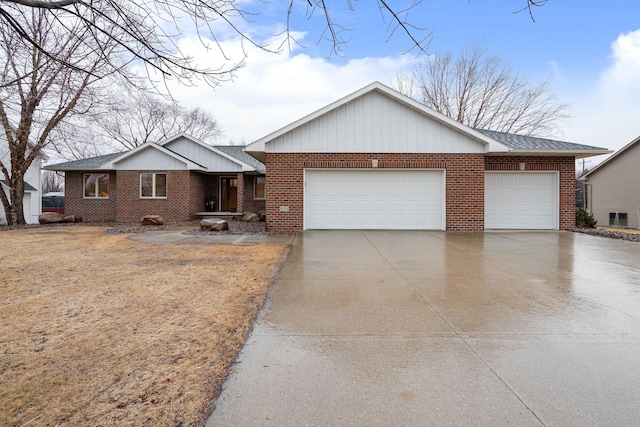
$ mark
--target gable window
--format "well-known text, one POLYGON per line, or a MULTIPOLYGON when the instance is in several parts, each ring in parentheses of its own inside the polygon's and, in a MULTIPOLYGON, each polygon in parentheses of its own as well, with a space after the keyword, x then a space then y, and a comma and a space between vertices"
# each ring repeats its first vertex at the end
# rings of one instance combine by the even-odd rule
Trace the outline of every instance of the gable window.
POLYGON ((140 198, 167 198, 167 181, 165 173, 140 173, 140 198))
POLYGON ((264 176, 260 176, 258 177, 254 177, 254 199, 265 199, 265 178, 264 176))
POLYGON ((83 184, 84 188, 83 193, 84 198, 109 198, 109 173, 90 173, 83 175, 83 184))

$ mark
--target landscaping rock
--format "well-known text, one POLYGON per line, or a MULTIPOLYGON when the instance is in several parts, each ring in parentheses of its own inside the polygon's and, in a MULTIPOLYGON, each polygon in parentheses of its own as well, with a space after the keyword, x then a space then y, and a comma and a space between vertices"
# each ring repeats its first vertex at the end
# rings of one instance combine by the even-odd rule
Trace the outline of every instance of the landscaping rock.
POLYGON ((154 226, 163 225, 164 223, 164 219, 162 216, 158 215, 145 215, 141 221, 141 225, 146 226, 154 226))
POLYGON ((38 218, 38 222, 41 224, 50 224, 64 222, 65 216, 62 214, 54 212, 46 212, 41 214, 38 218))
POLYGON ((258 222, 260 221, 260 217, 255 213, 251 212, 247 212, 242 218, 242 221, 249 222, 258 222))
POLYGON ((221 219, 213 218, 205 219, 200 221, 200 227, 201 231, 221 231, 228 230, 229 228, 227 221, 221 219))
POLYGON ((258 213, 258 215, 260 219, 261 222, 264 222, 266 218, 266 211, 262 210, 261 209, 258 213))
POLYGON ((41 224, 69 223, 74 223, 82 221, 82 217, 78 215, 66 215, 58 213, 52 212, 47 212, 40 214, 37 221, 41 224))

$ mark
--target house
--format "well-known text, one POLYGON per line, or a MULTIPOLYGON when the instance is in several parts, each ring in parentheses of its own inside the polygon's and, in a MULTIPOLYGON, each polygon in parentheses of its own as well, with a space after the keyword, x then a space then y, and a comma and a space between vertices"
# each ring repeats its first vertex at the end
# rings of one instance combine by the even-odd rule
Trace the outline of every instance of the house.
POLYGON ((640 181, 640 137, 638 137, 581 177, 581 181, 585 183, 586 189, 586 208, 601 225, 625 227, 640 229, 640 189, 636 186, 640 181))
POLYGON ((146 143, 131 150, 47 166, 46 170, 65 171, 65 213, 82 216, 85 221, 137 222, 145 215, 161 215, 167 220, 181 220, 192 219, 205 212, 206 200, 213 200, 216 212, 227 213, 264 210, 264 165, 242 151, 242 147, 224 146, 212 146, 185 134, 180 134, 159 143, 146 143))
POLYGON ((266 218, 268 230, 339 229, 418 229, 464 231, 491 229, 569 229, 575 225, 575 159, 609 153, 606 149, 559 141, 469 128, 378 82, 375 82, 245 147, 245 151, 266 164, 266 218))
MULTIPOLYGON (((39 215, 41 211, 41 170, 42 162, 47 160, 47 157, 41 152, 34 160, 27 170, 24 177, 25 184, 24 188, 23 209, 25 221, 30 224, 37 224, 39 215)), ((10 168, 11 160, 7 139, 3 132, 0 136, 0 159, 7 168, 10 168)), ((0 172, 0 186, 9 198, 9 185, 0 172)), ((0 225, 6 225, 7 221, 3 205, 0 202, 0 225)))

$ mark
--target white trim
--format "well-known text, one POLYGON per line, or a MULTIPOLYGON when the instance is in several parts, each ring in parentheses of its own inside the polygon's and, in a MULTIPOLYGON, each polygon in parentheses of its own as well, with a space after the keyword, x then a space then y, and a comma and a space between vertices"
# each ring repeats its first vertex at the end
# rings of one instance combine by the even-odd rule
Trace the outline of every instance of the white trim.
POLYGON ((172 142, 181 138, 186 139, 203 147, 241 166, 243 172, 247 172, 256 171, 255 167, 243 162, 235 157, 228 154, 186 133, 183 132, 172 136, 158 143, 159 146, 164 146, 172 142))
POLYGON ((168 174, 165 172, 156 172, 141 171, 139 174, 139 198, 147 200, 150 199, 157 199, 161 200, 163 199, 167 199, 168 195, 168 174), (142 196, 142 176, 147 174, 152 175, 152 179, 151 183, 152 189, 152 196, 142 196), (155 196, 156 190, 156 175, 165 175, 165 196, 155 196))
POLYGON ((303 168, 303 229, 307 231, 307 211, 306 207, 307 197, 307 171, 364 171, 384 173, 385 172, 416 172, 425 171, 442 172, 441 199, 442 203, 441 208, 441 219, 440 230, 446 230, 446 168, 381 168, 303 168))
POLYGON ((260 175, 258 176, 254 176, 253 179, 253 199, 256 200, 262 201, 266 200, 266 176, 264 175, 260 175), (260 178, 262 178, 264 182, 263 181, 263 185, 264 189, 263 190, 265 194, 264 197, 260 198, 256 197, 255 192, 256 194, 256 180, 260 178))
POLYGON ((97 172, 92 172, 88 173, 84 172, 82 174, 82 189, 83 199, 92 200, 105 200, 109 199, 111 194, 111 190, 110 173, 107 171, 101 171, 97 172), (96 196, 86 196, 85 191, 86 190, 85 183, 85 175, 106 175, 108 180, 109 188, 109 196, 106 197, 102 196, 98 196, 99 192, 98 193, 99 187, 99 182, 97 178, 95 181, 95 190, 96 196))
POLYGON ((589 176, 608 164, 636 144, 640 142, 640 137, 638 137, 614 153, 606 159, 589 171, 579 179, 582 181, 588 181, 589 176))
POLYGON ((267 143, 287 133, 296 128, 301 126, 370 92, 377 91, 420 112, 434 120, 467 135, 485 145, 485 152, 498 153, 511 151, 507 146, 481 133, 429 108, 424 105, 381 83, 376 81, 361 89, 346 96, 288 125, 246 146, 244 150, 255 157, 259 153, 265 153, 267 143))
MULTIPOLYGON (((534 174, 550 174, 554 176, 554 201, 555 205, 554 210, 554 223, 553 230, 559 230, 560 218, 560 175, 559 171, 485 171, 485 179, 487 174, 518 174, 522 175, 525 174, 529 175, 534 174)), ((485 180, 485 204, 484 208, 485 218, 485 230, 491 230, 495 228, 487 228, 486 223, 486 178, 485 180)))
POLYGON ((141 151, 148 149, 154 149, 159 151, 166 155, 171 157, 186 165, 187 170, 197 170, 204 171, 207 169, 202 166, 159 145, 151 142, 148 142, 135 148, 100 166, 99 170, 111 170, 116 169, 115 164, 132 156, 141 151))

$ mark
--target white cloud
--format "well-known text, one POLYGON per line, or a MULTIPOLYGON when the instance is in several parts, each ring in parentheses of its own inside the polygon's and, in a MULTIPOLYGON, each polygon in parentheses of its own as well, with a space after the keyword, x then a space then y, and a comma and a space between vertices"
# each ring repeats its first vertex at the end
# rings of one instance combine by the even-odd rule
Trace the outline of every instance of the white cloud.
MULTIPOLYGON (((582 88, 582 92, 576 97, 578 100, 573 107, 572 129, 565 131, 566 139, 580 143, 604 147, 616 150, 622 147, 640 135, 640 66, 640 29, 635 31, 620 35, 611 45, 613 63, 603 72, 591 87, 582 88)), ((601 161, 603 159, 595 159, 594 163, 601 161)))
MULTIPOLYGON (((238 143, 256 140, 376 80, 389 84, 399 71, 409 67, 416 59, 409 56, 366 58, 354 59, 344 64, 333 63, 325 58, 312 58, 299 48, 290 53, 286 48, 277 55, 245 44, 246 66, 238 71, 233 81, 224 83, 215 89, 202 85, 184 88, 172 87, 173 94, 184 106, 200 106, 210 111, 222 126, 226 141, 231 140, 238 143)), ((222 59, 217 51, 206 51, 197 39, 183 39, 179 45, 182 50, 197 58, 199 63, 215 67, 220 65, 222 59)), ((226 56, 237 62, 243 58, 244 53, 236 39, 222 43, 226 56)), ((268 44, 275 49, 282 42, 272 38, 268 44)), ((303 39, 305 34, 297 34, 298 39, 303 39)))

